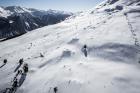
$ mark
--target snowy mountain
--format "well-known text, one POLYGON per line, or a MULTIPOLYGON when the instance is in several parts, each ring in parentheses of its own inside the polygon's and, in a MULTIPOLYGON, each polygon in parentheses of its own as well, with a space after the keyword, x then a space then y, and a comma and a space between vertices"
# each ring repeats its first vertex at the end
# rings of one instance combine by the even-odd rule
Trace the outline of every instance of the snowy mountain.
POLYGON ((140 93, 140 73, 140 26, 139 28, 140 20, 140 12, 139 0, 106 0, 94 8, 76 15, 71 16, 70 18, 58 24, 53 25, 40 28, 16 38, 11 39, 0 43, 0 92, 5 91, 6 88, 11 88, 13 83, 12 81, 17 73, 18 72, 14 72, 18 67, 22 70, 23 65, 20 67, 18 61, 22 58, 24 59, 24 63, 28 63, 29 67, 29 72, 26 74, 24 73, 17 76, 18 83, 20 86, 16 88, 16 93, 54 93, 57 87, 57 93, 140 93), (86 58, 82 50, 85 43, 87 47, 88 56, 86 58), (9 61, 5 64, 3 62, 4 58, 9 61))
POLYGON ((38 28, 49 25, 58 23, 64 20, 71 15, 73 14, 71 13, 69 13, 61 11, 52 10, 44 11, 35 9, 19 7, 20 6, 10 6, 8 7, 0 7, 0 38, 11 38, 11 37, 20 35, 32 30, 38 28))

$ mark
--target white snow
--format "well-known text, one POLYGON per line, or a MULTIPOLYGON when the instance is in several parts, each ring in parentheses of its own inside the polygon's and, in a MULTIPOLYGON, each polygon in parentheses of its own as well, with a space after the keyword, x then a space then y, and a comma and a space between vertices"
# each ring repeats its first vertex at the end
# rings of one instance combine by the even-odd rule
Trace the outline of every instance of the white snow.
MULTIPOLYGON (((140 64, 137 62, 140 61, 140 48, 139 44, 140 38, 140 26, 139 28, 140 20, 140 13, 136 12, 131 12, 130 14, 127 10, 127 15, 125 15, 127 9, 132 10, 128 5, 124 10, 117 12, 113 12, 109 13, 104 11, 97 12, 98 10, 94 9, 95 13, 91 13, 92 10, 82 13, 65 21, 58 24, 37 29, 22 36, 6 41, 0 43, 0 67, 4 58, 8 59, 8 63, 4 67, 0 68, 0 90, 3 90, 11 85, 11 81, 15 75, 14 71, 18 64, 17 62, 20 58, 24 58, 25 63, 29 63, 29 71, 24 82, 22 86, 18 88, 16 93, 54 93, 53 88, 57 86, 58 88, 58 93, 140 93, 140 74, 139 76, 140 68, 140 64), (87 44, 88 48, 88 56, 89 57, 85 58, 81 50, 84 44, 87 44), (44 55, 44 57, 40 57, 40 53, 44 55), (136 40, 138 41, 136 45, 136 40)), ((133 6, 138 10, 140 9, 133 6)))
POLYGON ((38 26, 38 24, 34 23, 32 23, 36 26, 38 26))
POLYGON ((11 20, 10 19, 9 23, 13 23, 15 21, 11 20))
POLYGON ((8 11, 4 10, 1 6, 0 8, 0 17, 5 17, 5 18, 9 16, 11 14, 10 11, 8 11))
POLYGON ((29 27, 31 26, 29 24, 26 20, 25 22, 26 26, 29 27))

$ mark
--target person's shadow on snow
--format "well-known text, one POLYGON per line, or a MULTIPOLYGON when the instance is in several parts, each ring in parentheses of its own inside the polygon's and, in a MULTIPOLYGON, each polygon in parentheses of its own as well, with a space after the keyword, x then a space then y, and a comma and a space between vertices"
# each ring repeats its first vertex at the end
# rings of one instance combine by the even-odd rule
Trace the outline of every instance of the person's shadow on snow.
POLYGON ((19 64, 14 71, 15 73, 21 66, 21 64, 19 64))
POLYGON ((5 62, 4 64, 0 66, 0 68, 1 68, 7 64, 5 62))
POLYGON ((26 73, 22 73, 22 74, 19 80, 19 87, 23 84, 26 78, 27 74, 26 73))
POLYGON ((4 64, 0 66, 0 68, 1 68, 6 65, 7 61, 7 59, 4 59, 3 63, 4 64))

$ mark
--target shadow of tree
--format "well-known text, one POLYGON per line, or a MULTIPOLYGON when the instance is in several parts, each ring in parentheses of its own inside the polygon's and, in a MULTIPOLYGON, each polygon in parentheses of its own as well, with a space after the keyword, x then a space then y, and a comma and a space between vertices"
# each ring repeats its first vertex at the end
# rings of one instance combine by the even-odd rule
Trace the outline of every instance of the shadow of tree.
POLYGON ((140 52, 140 50, 137 49, 139 48, 133 45, 122 44, 112 43, 108 43, 106 44, 105 44, 101 46, 99 46, 89 47, 88 51, 91 56, 95 56, 110 60, 116 61, 131 62, 131 64, 134 60, 135 62, 138 56, 138 52, 140 52))

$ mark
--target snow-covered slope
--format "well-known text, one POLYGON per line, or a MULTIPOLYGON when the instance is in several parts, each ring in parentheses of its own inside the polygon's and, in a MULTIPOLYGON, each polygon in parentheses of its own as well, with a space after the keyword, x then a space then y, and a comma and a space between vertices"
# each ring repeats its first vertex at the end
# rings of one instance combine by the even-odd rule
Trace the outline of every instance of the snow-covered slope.
POLYGON ((0 7, 0 39, 3 38, 9 38, 23 34, 27 32, 35 29, 41 27, 49 25, 58 23, 64 20, 71 15, 72 15, 72 13, 68 13, 63 11, 50 10, 46 11, 29 8, 27 8, 16 6, 10 6, 8 7, 0 7))
POLYGON ((16 38, 0 43, 0 59, 1 65, 4 58, 8 59, 8 63, 0 69, 0 90, 2 91, 11 86, 13 79, 15 75, 14 71, 18 65, 18 60, 23 57, 25 62, 29 64, 29 72, 25 75, 19 75, 18 80, 24 80, 23 84, 17 89, 16 93, 54 93, 53 88, 56 87, 58 88, 58 93, 140 93, 140 74, 139 76, 140 68, 140 29, 139 25, 140 15, 140 7, 137 3, 127 6, 121 3, 122 1, 127 1, 131 2, 133 0, 113 0, 117 2, 108 6, 107 2, 104 2, 95 8, 86 12, 82 12, 77 16, 73 16, 69 19, 56 25, 40 28, 16 38), (81 50, 84 44, 87 44, 88 48, 88 57, 86 58, 81 50), (118 8, 110 11, 105 10, 111 7, 116 7, 116 3, 120 6, 122 4, 123 9, 118 10, 118 8), (106 3, 107 5, 103 5, 106 3))

